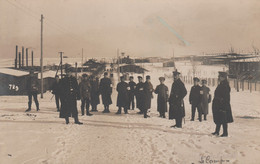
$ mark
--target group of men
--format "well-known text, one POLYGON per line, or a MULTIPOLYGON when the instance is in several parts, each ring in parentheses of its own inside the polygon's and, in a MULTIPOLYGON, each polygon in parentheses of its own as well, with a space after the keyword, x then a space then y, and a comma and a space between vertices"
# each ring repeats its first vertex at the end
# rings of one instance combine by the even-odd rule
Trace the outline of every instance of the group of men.
MULTIPOLYGON (((162 118, 165 118, 165 112, 167 112, 167 105, 169 102, 169 119, 176 119, 176 124, 171 127, 178 128, 182 128, 182 120, 185 115, 184 98, 187 94, 187 91, 184 84, 180 78, 180 72, 174 71, 173 73, 174 81, 171 88, 170 95, 168 88, 164 83, 165 79, 164 77, 159 77, 160 84, 154 89, 149 77, 151 76, 147 75, 145 83, 142 76, 138 76, 138 83, 136 84, 133 77, 131 75, 129 83, 125 82, 125 77, 121 75, 120 80, 116 87, 117 94, 117 104, 118 110, 115 114, 121 114, 123 108, 126 115, 130 109, 134 110, 135 106, 134 97, 136 97, 136 107, 140 110, 137 114, 143 114, 145 118, 149 117, 147 112, 151 107, 151 101, 153 97, 153 93, 158 94, 157 99, 157 110, 162 118)), ((104 108, 103 113, 110 113, 109 107, 112 103, 111 95, 112 93, 112 82, 107 72, 104 73, 104 77, 99 82, 99 78, 85 74, 82 75, 81 82, 78 84, 77 80, 70 71, 66 71, 66 76, 61 79, 57 76, 54 84, 53 85, 52 92, 55 96, 57 109, 60 113, 60 117, 65 119, 67 125, 69 122, 69 117, 73 116, 76 124, 82 124, 78 119, 77 100, 81 100, 81 112, 83 116, 86 108, 86 116, 92 116, 89 110, 91 104, 92 108, 91 112, 97 112, 97 106, 100 102, 99 95, 101 95, 104 108), (59 104, 61 101, 61 107, 59 104)), ((222 138, 228 136, 227 127, 227 123, 233 122, 233 120, 230 103, 230 88, 227 79, 227 72, 219 72, 219 84, 215 91, 212 108, 214 121, 216 125, 216 129, 213 135, 219 135, 219 131, 222 124, 223 128, 222 138)), ((198 112, 199 121, 202 121, 202 113, 205 121, 208 113, 208 105, 211 100, 210 90, 206 85, 207 81, 202 79, 202 86, 199 85, 199 79, 194 77, 194 86, 192 86, 189 97, 189 101, 192 107, 192 112, 191 121, 194 121, 196 108, 198 112)), ((32 71, 27 83, 28 97, 29 99, 27 112, 31 110, 32 97, 34 97, 35 102, 38 112, 39 108, 39 103, 37 99, 38 87, 37 77, 34 77, 32 71)))

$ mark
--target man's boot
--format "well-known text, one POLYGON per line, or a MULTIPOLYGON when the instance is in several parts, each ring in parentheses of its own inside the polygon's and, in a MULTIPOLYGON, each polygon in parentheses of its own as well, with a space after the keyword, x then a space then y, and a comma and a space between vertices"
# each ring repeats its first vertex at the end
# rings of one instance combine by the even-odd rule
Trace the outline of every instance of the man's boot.
POLYGON ((128 114, 128 109, 126 108, 124 108, 124 113, 127 114, 128 114))
POLYGON ((24 112, 28 112, 31 111, 31 103, 28 102, 28 109, 24 112))
POLYGON ((94 115, 89 112, 89 108, 87 108, 87 116, 91 116, 94 115))
POLYGON ((214 133, 211 134, 214 135, 218 136, 219 134, 221 124, 220 126, 220 124, 216 124, 216 128, 214 133))
POLYGON ((74 117, 75 123, 76 124, 82 125, 84 123, 79 122, 78 117, 79 116, 76 116, 74 117))
POLYGON ((81 105, 81 111, 83 117, 84 115, 84 106, 82 107, 81 105))
POLYGON ((121 107, 119 107, 117 112, 115 113, 117 114, 121 114, 121 107))
POLYGON ((223 125, 223 135, 222 133, 221 137, 227 137, 228 136, 227 127, 227 123, 221 125, 223 125))
POLYGON ((204 119, 206 122, 207 118, 207 115, 205 113, 204 115, 204 119))
POLYGON ((67 117, 65 118, 66 124, 69 124, 69 117, 67 117))

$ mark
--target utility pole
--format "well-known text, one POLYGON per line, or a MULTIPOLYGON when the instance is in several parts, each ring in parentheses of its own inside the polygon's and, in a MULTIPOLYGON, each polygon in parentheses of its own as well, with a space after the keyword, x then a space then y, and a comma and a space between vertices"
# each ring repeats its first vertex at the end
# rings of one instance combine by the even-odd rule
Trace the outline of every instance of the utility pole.
POLYGON ((60 58, 61 72, 61 80, 63 77, 63 68, 62 64, 63 54, 65 52, 59 52, 60 54, 60 58))
POLYGON ((43 98, 43 20, 44 18, 42 14, 41 17, 41 57, 40 61, 41 69, 41 98, 43 98))
POLYGON ((83 47, 82 49, 82 59, 81 68, 81 72, 83 72, 83 47))

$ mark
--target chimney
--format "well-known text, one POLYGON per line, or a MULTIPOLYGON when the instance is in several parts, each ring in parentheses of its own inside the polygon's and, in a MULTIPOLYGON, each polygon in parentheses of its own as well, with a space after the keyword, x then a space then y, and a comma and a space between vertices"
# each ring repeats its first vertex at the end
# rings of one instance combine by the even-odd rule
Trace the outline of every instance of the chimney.
POLYGON ((19 52, 19 70, 21 67, 21 52, 19 52))
POLYGON ((28 69, 28 48, 26 48, 26 66, 28 69))
POLYGON ((22 47, 22 67, 24 67, 24 47, 22 47))
POLYGON ((33 68, 33 57, 34 59, 33 54, 33 50, 31 53, 31 59, 32 65, 31 65, 33 68))
POLYGON ((15 69, 17 69, 17 64, 18 52, 18 46, 16 44, 16 50, 15 63, 15 69))

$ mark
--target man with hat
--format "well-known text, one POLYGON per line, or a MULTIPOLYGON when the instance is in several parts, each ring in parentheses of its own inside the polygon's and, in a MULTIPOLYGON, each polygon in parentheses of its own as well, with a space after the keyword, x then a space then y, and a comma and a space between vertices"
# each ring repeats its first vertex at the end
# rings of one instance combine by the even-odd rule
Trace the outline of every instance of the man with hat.
POLYGON ((92 76, 91 81, 90 79, 91 91, 91 104, 92 108, 91 112, 98 112, 97 107, 97 106, 100 102, 99 95, 99 78, 97 77, 92 76))
POLYGON ((69 124, 69 117, 73 117, 75 121, 75 124, 79 124, 80 125, 84 123, 79 122, 78 117, 77 104, 77 100, 80 100, 79 86, 76 78, 71 75, 73 74, 69 71, 68 67, 66 70, 65 68, 66 75, 62 80, 61 78, 60 84, 61 90, 60 94, 61 98, 61 103, 60 118, 65 118, 66 124, 69 124))
POLYGON ((35 72, 31 70, 29 74, 29 77, 26 84, 26 88, 28 96, 28 109, 24 112, 28 112, 31 111, 32 100, 32 96, 33 98, 38 112, 40 110, 39 107, 39 103, 37 97, 38 92, 39 88, 39 84, 37 76, 38 75, 33 73, 35 72))
POLYGON ((160 77, 159 80, 160 81, 160 85, 157 86, 154 92, 156 93, 154 94, 158 94, 157 101, 157 111, 159 112, 160 116, 161 117, 165 118, 165 112, 167 112, 167 108, 168 94, 168 88, 164 83, 165 79, 164 77, 160 77))
POLYGON ((136 103, 136 107, 141 111, 139 112, 137 113, 139 114, 143 114, 144 102, 144 96, 145 98, 144 89, 144 85, 142 76, 138 76, 138 82, 135 89, 136 103))
POLYGON ((117 85, 116 89, 118 93, 117 100, 117 102, 118 110, 116 114, 121 114, 122 107, 124 109, 124 113, 127 114, 128 114, 128 107, 129 103, 128 100, 129 102, 128 92, 130 89, 129 84, 125 82, 124 77, 125 76, 121 76, 120 79, 121 80, 117 85))
POLYGON ((144 118, 150 117, 147 115, 147 111, 151 108, 151 99, 153 98, 153 94, 152 94, 154 90, 153 87, 153 86, 150 81, 150 77, 148 74, 146 77, 146 82, 144 84, 145 102, 144 100, 144 118))
POLYGON ((87 74, 83 74, 82 77, 83 78, 79 85, 80 96, 81 100, 81 107, 82 117, 84 114, 84 109, 86 105, 86 114, 87 116, 91 116, 93 115, 89 112, 90 100, 91 102, 91 97, 90 92, 91 94, 91 88, 90 83, 88 77, 88 75, 87 74))
POLYGON ((100 87, 100 92, 102 97, 102 101, 104 106, 104 110, 103 113, 110 113, 109 109, 109 105, 113 104, 112 103, 111 95, 112 93, 112 83, 110 78, 108 78, 108 74, 106 71, 104 74, 104 78, 101 79, 99 89, 100 87))
POLYGON ((201 107, 201 111, 204 116, 204 120, 207 120, 208 109, 208 105, 211 101, 211 97, 210 90, 207 86, 207 80, 203 79, 202 82, 201 90, 202 92, 201 107))
POLYGON ((52 86, 52 94, 54 94, 55 98, 56 105, 57 111, 58 113, 60 110, 60 83, 59 85, 60 80, 58 75, 55 76, 55 81, 52 86))
POLYGON ((192 107, 192 112, 191 121, 194 121, 195 114, 196 108, 198 112, 199 121, 201 122, 202 121, 201 114, 202 116, 201 111, 201 106, 202 92, 201 88, 199 84, 199 78, 195 77, 193 78, 194 84, 191 88, 190 94, 189 97, 189 101, 192 107))
POLYGON ((130 88, 129 93, 129 105, 128 109, 130 109, 134 110, 135 106, 134 97, 135 97, 134 90, 135 92, 136 83, 132 80, 134 80, 133 76, 130 76, 129 78, 130 82, 128 83, 130 88))
POLYGON ((231 109, 230 100, 230 88, 229 83, 227 80, 227 73, 225 72, 219 72, 219 76, 218 77, 219 83, 214 93, 214 97, 212 106, 213 118, 215 125, 216 123, 216 128, 214 133, 211 134, 219 136, 219 133, 221 125, 223 126, 223 135, 222 133, 221 137, 227 137, 228 135, 228 123, 232 123, 233 122, 233 118, 231 109))
POLYGON ((185 115, 185 111, 183 98, 186 96, 187 92, 187 91, 184 84, 181 80, 180 78, 180 74, 177 70, 173 72, 174 82, 173 82, 169 99, 170 108, 169 111, 169 119, 175 119, 176 121, 176 125, 170 127, 182 128, 182 119, 185 115))

